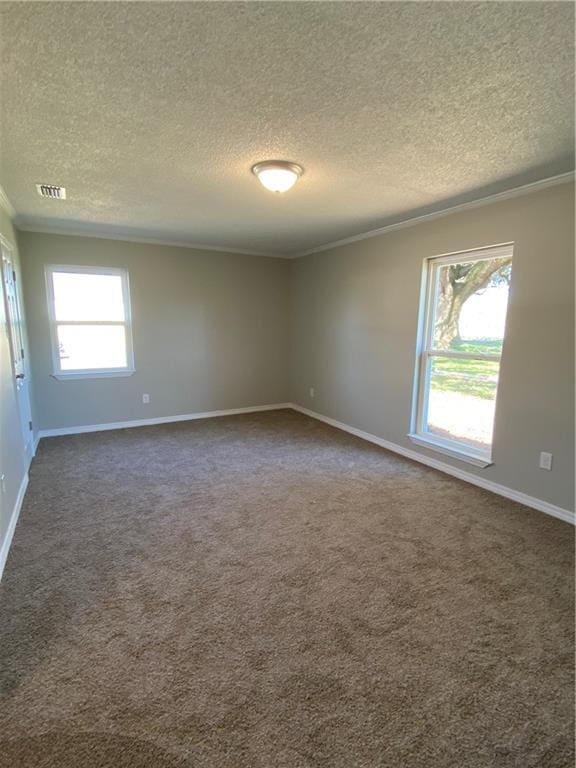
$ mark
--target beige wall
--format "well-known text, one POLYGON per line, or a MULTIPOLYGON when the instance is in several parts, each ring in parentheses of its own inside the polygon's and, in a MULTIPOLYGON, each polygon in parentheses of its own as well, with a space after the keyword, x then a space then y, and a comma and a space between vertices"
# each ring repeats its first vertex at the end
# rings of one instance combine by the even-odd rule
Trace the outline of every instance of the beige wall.
POLYGON ((429 456, 571 511, 574 507, 574 187, 567 183, 536 193, 458 213, 297 260, 292 266, 292 401, 320 413, 424 455, 429 456), (417 446, 408 441, 415 361, 419 295, 423 258, 513 240, 515 244, 512 279, 494 437, 494 466, 481 470, 417 446), (539 452, 545 450, 554 453, 553 472, 538 469, 539 452), (316 398, 309 397, 309 387, 315 387, 316 398))
POLYGON ((20 239, 35 391, 36 419, 41 430, 291 401, 411 450, 566 509, 574 507, 574 268, 573 185, 565 185, 474 209, 289 262, 281 260, 78 237, 21 233, 20 239), (410 425, 422 261, 425 257, 511 241, 516 245, 494 439, 494 465, 483 470, 416 446, 406 438, 410 425), (128 378, 57 382, 52 376, 43 266, 50 263, 127 266, 130 272, 137 374, 128 378), (553 472, 537 468, 541 450, 554 453, 553 472), (142 393, 150 393, 151 405, 142 405, 142 393), (315 399, 308 396, 311 385, 316 391, 315 399))
POLYGON ((30 337, 38 428, 47 429, 177 415, 284 402, 288 399, 288 264, 286 260, 92 238, 21 232, 19 237, 22 256, 25 298, 30 337), (65 381, 53 379, 43 267, 48 264, 62 264, 128 267, 130 281, 136 373, 132 377, 65 381), (142 393, 150 394, 150 405, 142 404, 142 393))
MULTIPOLYGON (((10 352, 8 329, 6 319, 3 289, 3 282, 0 278, 0 473, 5 475, 4 492, 0 492, 0 553, 6 541, 6 535, 20 489, 28 468, 28 461, 25 455, 16 397, 10 352)), ((8 215, 0 207, 0 233, 14 248, 15 263, 18 279, 19 268, 16 236, 8 215)), ((0 555, 0 571, 4 560, 0 555)))

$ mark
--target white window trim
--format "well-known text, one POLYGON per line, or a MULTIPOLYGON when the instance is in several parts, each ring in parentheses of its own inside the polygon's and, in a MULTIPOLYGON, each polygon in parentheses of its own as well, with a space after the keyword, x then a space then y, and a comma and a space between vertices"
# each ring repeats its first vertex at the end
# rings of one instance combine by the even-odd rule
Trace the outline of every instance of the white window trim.
POLYGON ((49 320, 51 349, 53 369, 52 377, 59 380, 89 379, 98 378, 127 377, 135 374, 132 332, 132 321, 128 270, 124 268, 93 266, 57 265, 46 265, 45 270, 45 278, 49 320), (52 275, 59 272, 80 273, 95 275, 113 275, 121 277, 122 288, 125 317, 124 321, 101 321, 97 320, 81 321, 65 321, 70 325, 123 325, 125 329, 126 343, 127 366, 119 368, 77 369, 62 370, 60 366, 59 346, 56 326, 64 321, 57 321, 55 313, 55 302, 52 275))
POLYGON ((490 360, 501 361, 501 355, 495 355, 482 353, 436 352, 432 350, 432 336, 434 329, 435 302, 434 301, 435 281, 434 277, 439 267, 448 264, 513 256, 513 243, 503 244, 426 258, 423 265, 419 312, 419 319, 416 361, 410 431, 407 437, 416 444, 452 457, 481 468, 485 468, 492 465, 493 443, 488 452, 475 451, 471 446, 454 439, 446 439, 426 431, 423 426, 427 423, 427 401, 425 395, 429 388, 429 359, 435 356, 474 360, 490 360))
POLYGON ((457 444, 456 440, 443 442, 440 438, 436 439, 418 434, 410 433, 407 436, 412 442, 418 445, 462 461, 481 468, 485 468, 492 465, 493 461, 481 454, 473 454, 469 446, 462 444, 457 444), (462 445, 461 449, 455 446, 458 445, 462 445))

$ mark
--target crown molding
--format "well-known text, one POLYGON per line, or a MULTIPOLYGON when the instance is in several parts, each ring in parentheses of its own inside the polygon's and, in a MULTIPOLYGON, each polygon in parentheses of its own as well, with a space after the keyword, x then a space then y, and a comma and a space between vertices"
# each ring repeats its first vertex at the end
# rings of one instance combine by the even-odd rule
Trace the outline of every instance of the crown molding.
POLYGON ((93 227, 65 226, 42 223, 36 225, 33 219, 22 219, 16 216, 15 225, 19 231, 67 236, 76 236, 136 243, 167 246, 225 253, 273 258, 292 258, 287 255, 261 251, 256 251, 227 247, 210 245, 189 241, 158 239, 124 234, 121 230, 113 231, 114 230, 103 231, 93 227))
POLYGON ((0 184, 0 208, 4 209, 11 219, 14 219, 16 216, 16 211, 2 186, 0 184))
POLYGON ((150 238, 143 236, 135 236, 124 233, 120 230, 101 230, 96 226, 86 226, 39 223, 35 225, 34 218, 19 217, 4 191, 0 185, 0 205, 10 216, 19 230, 24 231, 69 236, 79 236, 155 245, 177 247, 234 254, 287 259, 294 259, 344 246, 375 237, 401 229, 432 221, 449 215, 540 191, 547 188, 574 181, 575 176, 574 172, 568 172, 453 206, 423 215, 412 217, 349 237, 323 244, 314 248, 292 253, 277 253, 211 245, 189 241, 150 238))
POLYGON ((291 258, 299 258, 375 237, 400 229, 431 221, 451 214, 469 210, 486 205, 540 191, 547 188, 574 181, 575 173, 572 171, 527 184, 481 198, 448 207, 441 210, 418 216, 408 218, 398 222, 349 237, 327 243, 292 255, 291 258))

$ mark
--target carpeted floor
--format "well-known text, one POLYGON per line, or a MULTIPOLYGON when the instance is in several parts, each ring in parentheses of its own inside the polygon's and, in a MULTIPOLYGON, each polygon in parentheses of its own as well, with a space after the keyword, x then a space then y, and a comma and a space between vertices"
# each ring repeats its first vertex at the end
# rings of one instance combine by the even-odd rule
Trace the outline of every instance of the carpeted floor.
POLYGON ((0 591, 0 657, 2 684, 0 707, 1 768, 558 768, 573 767, 573 529, 567 524, 455 480, 290 411, 267 413, 43 440, 32 468, 29 488, 0 591))

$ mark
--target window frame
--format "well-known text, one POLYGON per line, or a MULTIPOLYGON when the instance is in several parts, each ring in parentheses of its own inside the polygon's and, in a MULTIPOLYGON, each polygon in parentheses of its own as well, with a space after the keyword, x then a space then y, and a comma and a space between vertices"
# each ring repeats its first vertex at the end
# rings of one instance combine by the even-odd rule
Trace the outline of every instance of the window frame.
POLYGON ((128 269, 120 267, 84 266, 51 264, 45 266, 45 277, 49 324, 53 377, 59 380, 124 377, 135 374, 132 326, 132 318, 128 269), (112 275, 121 277, 122 293, 125 317, 123 321, 105 321, 97 320, 75 321, 57 321, 54 290, 52 277, 53 273, 64 273, 98 275, 112 275), (87 326, 102 325, 123 326, 125 331, 127 364, 125 367, 63 370, 60 363, 59 346, 57 329, 59 325, 83 325, 87 326))
MULTIPOLYGON (((426 430, 430 384, 431 361, 435 358, 451 358, 471 360, 491 360, 501 364, 502 354, 457 352, 435 349, 433 344, 436 312, 436 288, 439 269, 446 265, 506 257, 513 257, 514 243, 507 243, 498 245, 424 258, 420 303, 416 361, 411 419, 411 428, 408 436, 411 441, 419 445, 461 460, 481 468, 485 468, 493 464, 493 441, 488 452, 476 450, 465 442, 436 435, 426 430)), ((495 407, 497 407, 500 378, 499 376, 495 398, 495 407)))

